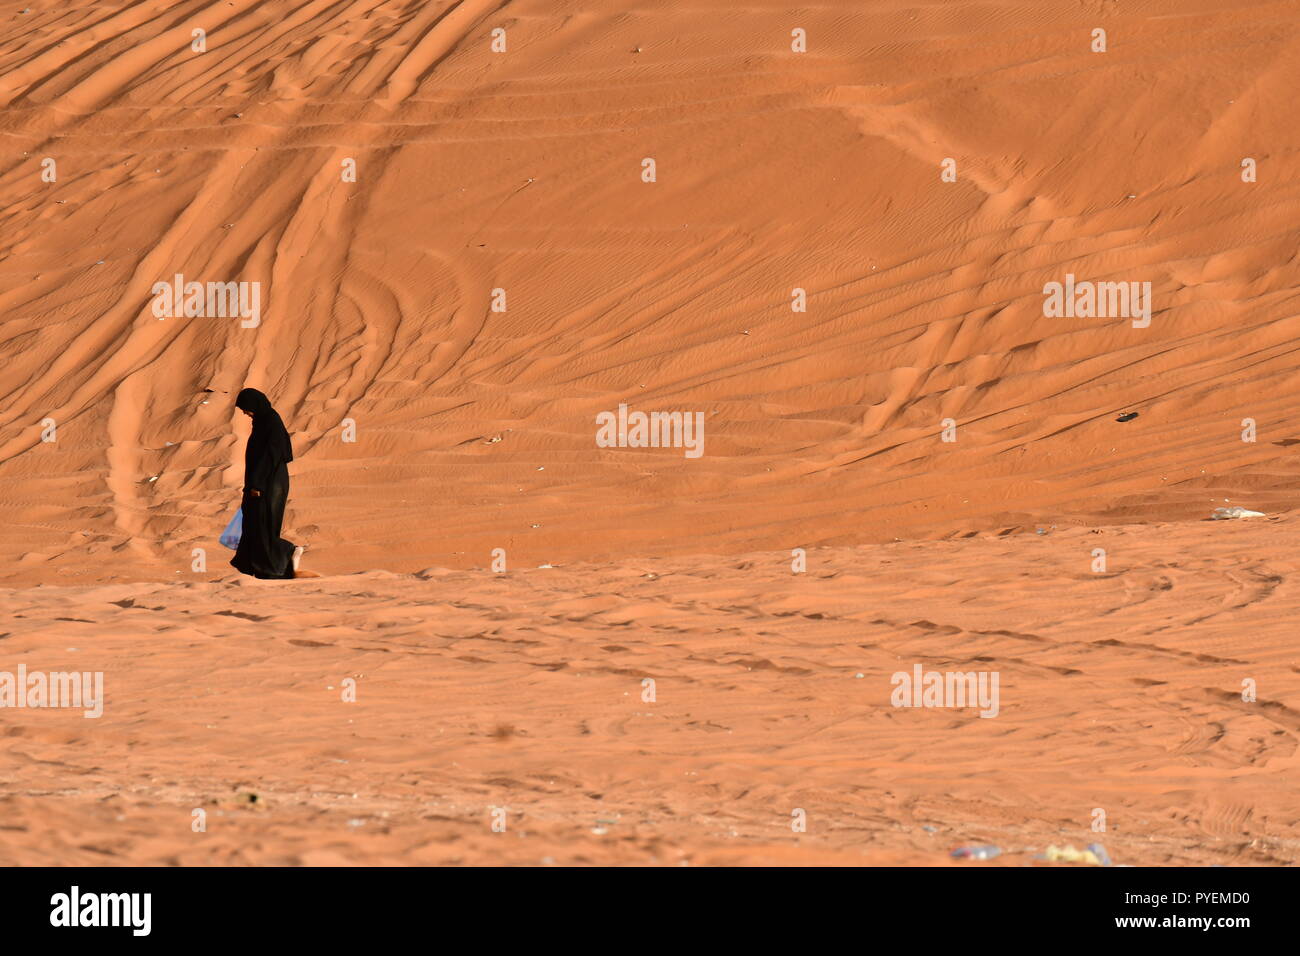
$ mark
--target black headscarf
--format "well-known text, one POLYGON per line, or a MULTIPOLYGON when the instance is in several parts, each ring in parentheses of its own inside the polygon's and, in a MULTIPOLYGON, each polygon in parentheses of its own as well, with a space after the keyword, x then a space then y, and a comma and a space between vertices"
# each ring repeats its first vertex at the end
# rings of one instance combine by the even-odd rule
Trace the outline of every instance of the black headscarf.
POLYGON ((293 460, 292 446, 289 434, 280 417, 265 394, 253 388, 244 388, 238 395, 236 402, 237 408, 253 413, 252 432, 247 444, 245 458, 246 474, 252 475, 267 467, 280 463, 287 463, 293 460))

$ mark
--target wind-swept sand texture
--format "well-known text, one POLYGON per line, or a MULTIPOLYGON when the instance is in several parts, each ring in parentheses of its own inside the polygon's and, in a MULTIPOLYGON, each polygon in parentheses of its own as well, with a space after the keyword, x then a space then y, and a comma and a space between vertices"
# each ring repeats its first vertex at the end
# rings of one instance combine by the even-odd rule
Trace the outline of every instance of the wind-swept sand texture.
POLYGON ((97 722, 65 711, 0 711, 0 862, 942 862, 950 845, 988 839, 1008 851, 1101 839, 1120 863, 1295 863, 1297 855, 1295 532, 1300 250, 1300 18, 1293 2, 829 2, 815 5, 538 0, 236 0, 219 4, 76 1, 39 8, 0 2, 0 578, 0 668, 103 670, 109 701, 97 722), (287 536, 306 545, 316 581, 260 582, 235 576, 215 538, 237 505, 247 424, 231 405, 244 384, 271 394, 296 441, 287 536), (914 666, 1001 672, 999 716, 889 706, 889 674, 914 666), (704 413, 706 451, 596 447, 596 415, 618 408, 704 413), (1043 317, 1043 286, 1065 279, 1151 282, 1153 319, 1043 317), (180 273, 189 281, 260 283, 260 325, 209 316, 155 318, 152 288, 180 273), (1205 523, 1212 508, 1234 504, 1283 518, 1205 523), (508 832, 490 831, 490 806, 509 808, 508 832), (807 574, 791 574, 791 548, 809 548, 807 574), (207 806, 208 833, 190 832, 190 809, 207 806), (358 702, 340 702, 340 681, 356 674, 358 702), (791 809, 808 810, 808 833, 790 832, 791 809), (657 702, 640 701, 642 678, 657 680, 657 702), (791 52, 792 29, 807 30, 808 52, 791 52), (1098 806, 1111 829, 1087 830, 1098 806))
POLYGON ((762 552, 710 563, 676 560, 491 574, 434 569, 412 576, 375 571, 315 581, 261 582, 235 575, 220 581, 0 591, 7 667, 104 671, 106 707, 98 720, 63 711, 21 711, 0 742, 6 795, 0 798, 0 861, 49 864, 378 863, 946 863, 951 846, 974 841, 1003 847, 1002 863, 1026 863, 1050 844, 1104 842, 1114 861, 1135 864, 1280 864, 1300 861, 1295 805, 1300 687, 1292 622, 1300 615, 1294 519, 1258 524, 1172 525, 810 551, 808 573, 794 576, 782 556, 762 552), (1001 674, 1000 713, 890 707, 891 675, 919 663, 927 670, 996 670, 1001 674), (1108 550, 1108 572, 1090 572, 1092 548, 1108 550), (207 810, 207 832, 191 832, 194 809, 207 810), (1106 811, 1107 833, 1090 831, 1095 808, 1106 811), (356 680, 356 703, 342 703, 343 679, 356 680), (793 810, 807 812, 807 833, 791 831, 793 810), (1245 678, 1257 681, 1258 701, 1240 699, 1245 678), (492 832, 493 808, 505 809, 506 831, 492 832), (643 678, 655 680, 654 702, 642 700, 643 678))

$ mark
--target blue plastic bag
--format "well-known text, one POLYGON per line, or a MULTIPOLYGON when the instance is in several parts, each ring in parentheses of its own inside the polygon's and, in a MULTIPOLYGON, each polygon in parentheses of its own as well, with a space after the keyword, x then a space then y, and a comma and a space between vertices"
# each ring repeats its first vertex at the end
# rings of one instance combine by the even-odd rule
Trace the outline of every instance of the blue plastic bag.
POLYGON ((232 550, 237 550, 242 536, 243 515, 241 506, 236 512, 227 526, 220 536, 220 544, 232 550))

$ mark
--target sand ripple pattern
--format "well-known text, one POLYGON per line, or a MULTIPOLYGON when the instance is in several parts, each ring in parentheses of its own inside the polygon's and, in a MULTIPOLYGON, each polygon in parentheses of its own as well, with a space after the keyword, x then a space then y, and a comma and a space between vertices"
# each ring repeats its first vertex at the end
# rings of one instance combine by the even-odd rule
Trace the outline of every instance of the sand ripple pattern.
POLYGON ((786 555, 759 551, 733 559, 490 571, 373 572, 296 582, 221 581, 0 591, 7 667, 104 670, 107 704, 99 721, 54 710, 20 712, 0 740, 1 862, 38 864, 617 863, 946 863, 950 846, 971 840, 1001 845, 1007 865, 1027 862, 1049 843, 1104 841, 1116 861, 1137 864, 1297 864, 1300 854, 1294 799, 1300 692, 1291 622, 1299 614, 1293 520, 1250 526, 1158 526, 810 551, 808 573, 792 576, 786 555), (926 670, 998 671, 1001 713, 890 707, 890 675, 920 662, 926 670), (1107 574, 1088 570, 1094 546, 1111 555, 1107 574), (189 831, 193 808, 209 811, 207 833, 189 831), (492 809, 506 808, 508 831, 492 832, 492 809), (791 832, 793 809, 807 811, 808 832, 791 832), (341 702, 343 679, 357 681, 357 703, 341 702), (1091 832, 1094 808, 1106 811, 1107 832, 1091 832), (1242 701, 1243 678, 1257 682, 1258 701, 1242 701), (644 678, 655 680, 655 702, 641 699, 644 678))

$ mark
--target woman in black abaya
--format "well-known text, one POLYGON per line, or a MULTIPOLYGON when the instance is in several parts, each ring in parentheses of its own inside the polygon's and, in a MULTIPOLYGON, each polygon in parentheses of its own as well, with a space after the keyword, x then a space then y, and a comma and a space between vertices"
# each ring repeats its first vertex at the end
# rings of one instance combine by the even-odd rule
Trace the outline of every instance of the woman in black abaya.
POLYGON ((246 388, 237 395, 236 406, 253 419, 252 430, 245 451, 245 481, 242 500, 243 528, 238 548, 230 563, 241 572, 260 578, 294 578, 303 549, 280 537, 289 486, 288 463, 293 460, 290 437, 280 417, 264 394, 256 389, 246 388))

